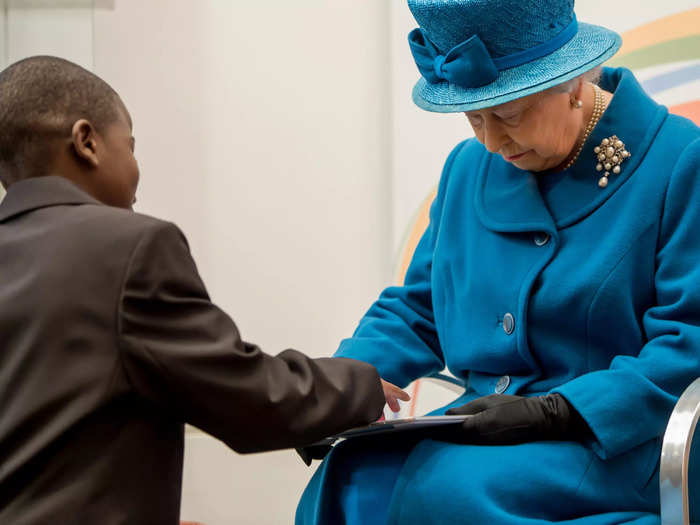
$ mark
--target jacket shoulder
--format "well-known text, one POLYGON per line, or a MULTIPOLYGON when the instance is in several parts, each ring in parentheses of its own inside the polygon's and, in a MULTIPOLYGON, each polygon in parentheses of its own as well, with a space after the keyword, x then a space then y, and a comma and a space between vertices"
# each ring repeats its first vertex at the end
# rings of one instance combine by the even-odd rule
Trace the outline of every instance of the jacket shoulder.
POLYGON ((689 147, 700 138, 700 128, 693 121, 681 116, 669 113, 658 133, 655 141, 666 146, 682 151, 689 147))
POLYGON ((118 208, 100 205, 84 205, 75 207, 74 214, 83 216, 87 221, 77 220, 88 230, 98 231, 103 238, 115 240, 127 237, 140 238, 144 235, 164 230, 180 230, 174 223, 148 215, 118 208))
MULTIPOLYGON (((60 213, 52 214, 55 219, 54 225, 48 228, 52 231, 49 242, 64 253, 68 246, 81 246, 82 257, 88 257, 100 264, 117 265, 127 264, 139 245, 154 242, 160 246, 167 246, 173 243, 184 243, 188 250, 189 248, 186 238, 179 228, 173 223, 144 214, 103 205, 85 204, 65 207, 60 213)), ((51 216, 43 219, 51 220, 51 216)))
POLYGON ((685 117, 671 113, 669 113, 663 127, 670 127, 676 132, 681 134, 681 136, 686 137, 691 141, 699 137, 700 137, 700 127, 691 120, 685 117))
POLYGON ((472 137, 461 142, 454 147, 449 156, 446 164, 454 163, 458 164, 463 162, 467 162, 476 158, 480 158, 487 151, 483 145, 476 138, 472 137))
POLYGON ((481 143, 475 138, 469 138, 459 143, 452 149, 445 162, 442 171, 440 185, 440 190, 444 190, 448 184, 448 180, 453 172, 462 172, 466 168, 468 172, 475 166, 477 166, 479 161, 487 151, 481 143))

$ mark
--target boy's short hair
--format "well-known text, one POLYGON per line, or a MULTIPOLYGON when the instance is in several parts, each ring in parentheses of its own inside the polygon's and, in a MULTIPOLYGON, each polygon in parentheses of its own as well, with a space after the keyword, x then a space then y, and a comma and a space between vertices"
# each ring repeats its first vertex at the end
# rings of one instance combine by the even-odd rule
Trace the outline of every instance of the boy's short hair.
POLYGON ((34 56, 12 64, 0 73, 0 181, 6 186, 25 178, 49 174, 56 139, 69 137, 74 123, 81 119, 88 119, 99 132, 118 119, 120 110, 125 111, 118 95, 107 83, 89 71, 67 60, 50 56, 34 56))

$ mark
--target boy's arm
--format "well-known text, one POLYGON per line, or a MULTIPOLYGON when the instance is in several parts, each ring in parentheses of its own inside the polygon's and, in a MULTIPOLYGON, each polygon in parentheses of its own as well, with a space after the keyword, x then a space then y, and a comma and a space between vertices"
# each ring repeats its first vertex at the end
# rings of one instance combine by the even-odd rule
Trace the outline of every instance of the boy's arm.
POLYGON ((287 350, 274 357, 264 353, 256 346, 242 341, 234 323, 228 315, 212 304, 197 271, 182 233, 171 223, 159 223, 144 234, 134 251, 124 280, 118 315, 118 338, 124 370, 135 391, 174 417, 194 425, 220 439, 239 452, 252 452, 303 445, 353 426, 369 423, 380 416, 385 400, 377 371, 372 366, 349 359, 312 359, 294 350, 287 350))

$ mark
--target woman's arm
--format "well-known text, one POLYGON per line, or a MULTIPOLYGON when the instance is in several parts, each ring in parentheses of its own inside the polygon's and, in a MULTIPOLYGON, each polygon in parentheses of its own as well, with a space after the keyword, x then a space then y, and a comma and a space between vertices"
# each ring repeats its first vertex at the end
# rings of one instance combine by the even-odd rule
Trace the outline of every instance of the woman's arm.
POLYGON ((641 321, 648 340, 637 356, 620 355, 613 359, 608 369, 587 373, 553 390, 566 398, 585 420, 595 436, 594 449, 603 458, 612 457, 663 434, 670 414, 680 394, 700 373, 700 138, 687 147, 674 168, 667 190, 657 246, 655 281, 657 304, 646 311, 641 321))

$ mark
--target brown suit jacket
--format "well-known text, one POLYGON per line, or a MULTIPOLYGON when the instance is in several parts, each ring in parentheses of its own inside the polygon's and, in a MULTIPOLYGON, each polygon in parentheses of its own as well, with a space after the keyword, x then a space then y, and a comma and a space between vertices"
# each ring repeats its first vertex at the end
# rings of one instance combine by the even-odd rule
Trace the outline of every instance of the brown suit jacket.
POLYGON ((179 518, 184 422, 190 423, 215 436, 237 452, 254 452, 296 446, 378 418, 385 403, 377 372, 371 365, 344 359, 311 359, 291 349, 274 357, 243 341, 231 318, 211 303, 181 232, 172 223, 100 204, 66 179, 54 176, 25 180, 12 186, 0 207, 0 525, 59 524, 176 524, 179 518))

